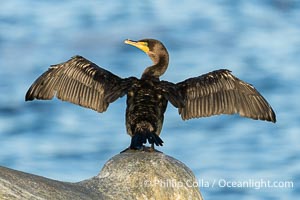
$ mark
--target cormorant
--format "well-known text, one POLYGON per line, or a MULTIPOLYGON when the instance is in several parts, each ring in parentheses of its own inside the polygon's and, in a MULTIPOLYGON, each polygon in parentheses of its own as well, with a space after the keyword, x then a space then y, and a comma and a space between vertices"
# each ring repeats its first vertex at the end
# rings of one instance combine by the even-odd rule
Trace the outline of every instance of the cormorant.
POLYGON ((126 40, 124 43, 137 47, 146 53, 154 63, 145 69, 140 79, 134 77, 122 78, 100 67, 81 56, 74 56, 69 60, 60 64, 53 65, 36 80, 29 89, 26 94, 25 101, 39 99, 47 100, 52 99, 55 95, 59 99, 92 109, 99 112, 105 112, 109 104, 121 97, 127 94, 126 125, 127 133, 132 137, 129 149, 142 149, 144 144, 148 141, 154 150, 154 144, 158 146, 162 146, 163 142, 159 136, 163 125, 164 115, 168 101, 177 108, 183 120, 222 114, 233 114, 237 113, 241 116, 256 119, 276 122, 276 117, 272 108, 260 93, 251 85, 233 76, 230 71, 226 69, 222 69, 210 72, 197 77, 190 78, 176 84, 166 81, 160 80, 159 77, 164 74, 168 66, 169 60, 169 56, 166 48, 160 41, 153 39, 144 39, 138 41, 126 40))

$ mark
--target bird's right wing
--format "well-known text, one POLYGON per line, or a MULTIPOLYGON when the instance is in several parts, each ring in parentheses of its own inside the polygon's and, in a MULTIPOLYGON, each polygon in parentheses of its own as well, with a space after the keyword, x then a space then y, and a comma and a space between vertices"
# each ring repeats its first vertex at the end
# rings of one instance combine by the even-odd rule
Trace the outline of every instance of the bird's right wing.
POLYGON ((73 103, 100 112, 104 112, 107 108, 109 104, 125 94, 126 85, 124 79, 123 79, 100 67, 81 56, 76 56, 63 63, 52 66, 37 79, 31 86, 27 92, 25 99, 26 101, 30 100, 39 99, 47 100, 52 99, 55 95, 59 99, 73 103))
POLYGON ((188 79, 182 82, 176 84, 177 89, 181 92, 184 103, 183 107, 179 108, 179 112, 184 120, 193 118, 204 117, 221 114, 232 114, 237 113, 245 117, 276 122, 276 117, 272 108, 260 93, 251 85, 242 81, 231 74, 229 70, 222 69, 211 72, 198 77, 188 79))

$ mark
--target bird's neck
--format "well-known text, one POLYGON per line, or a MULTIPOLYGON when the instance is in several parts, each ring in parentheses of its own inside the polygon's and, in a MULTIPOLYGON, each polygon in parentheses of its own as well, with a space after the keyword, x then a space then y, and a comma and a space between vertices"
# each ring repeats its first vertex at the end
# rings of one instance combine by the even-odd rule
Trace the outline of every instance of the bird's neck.
POLYGON ((164 54, 166 55, 162 55, 158 56, 159 57, 149 55, 152 61, 153 61, 153 65, 146 68, 143 73, 142 75, 142 79, 147 78, 154 78, 159 79, 160 76, 164 74, 168 67, 169 62, 169 58, 168 54, 164 54))

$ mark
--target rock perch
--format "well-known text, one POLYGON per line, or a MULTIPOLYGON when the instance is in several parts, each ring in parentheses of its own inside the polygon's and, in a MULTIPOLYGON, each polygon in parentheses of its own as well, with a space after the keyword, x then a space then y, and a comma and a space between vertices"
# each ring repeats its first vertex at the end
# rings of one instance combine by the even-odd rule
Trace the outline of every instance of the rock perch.
POLYGON ((10 169, 4 167, 0 167, 0 199, 75 199, 126 199, 139 200, 174 199, 186 200, 195 199, 202 200, 201 194, 197 185, 197 181, 191 170, 181 162, 171 157, 159 152, 150 152, 140 151, 138 152, 129 150, 113 157, 106 163, 100 173, 95 177, 76 183, 72 183, 57 181, 34 175, 10 169))

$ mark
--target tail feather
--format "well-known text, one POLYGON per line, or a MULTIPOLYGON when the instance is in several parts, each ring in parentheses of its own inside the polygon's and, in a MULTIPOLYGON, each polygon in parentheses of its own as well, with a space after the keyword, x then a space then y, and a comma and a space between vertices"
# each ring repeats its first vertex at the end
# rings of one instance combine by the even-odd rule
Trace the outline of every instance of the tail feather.
POLYGON ((143 146, 143 144, 146 144, 148 139, 148 141, 151 145, 154 144, 158 146, 163 146, 163 142, 161 138, 159 136, 152 132, 148 132, 149 131, 145 132, 139 132, 135 133, 133 137, 132 138, 130 148, 133 149, 141 149, 143 146))

